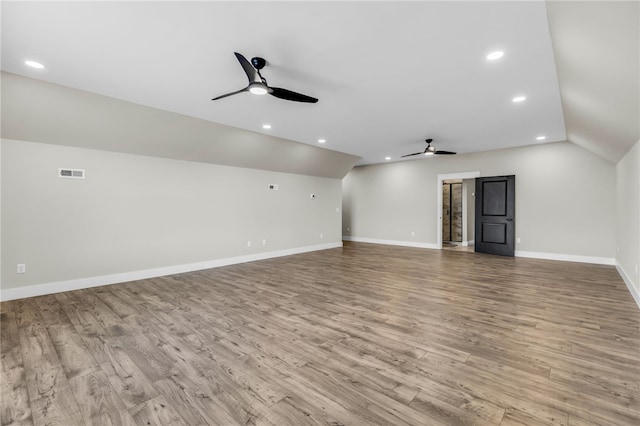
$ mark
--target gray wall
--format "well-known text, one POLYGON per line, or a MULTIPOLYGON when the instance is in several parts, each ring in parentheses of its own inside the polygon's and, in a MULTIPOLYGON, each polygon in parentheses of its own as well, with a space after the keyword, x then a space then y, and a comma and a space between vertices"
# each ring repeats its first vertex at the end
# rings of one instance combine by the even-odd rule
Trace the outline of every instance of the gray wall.
POLYGON ((640 279, 639 275, 640 261, 640 140, 634 146, 616 166, 617 184, 617 227, 616 231, 617 249, 616 262, 624 278, 634 289, 637 302, 640 306, 640 279))
POLYGON ((616 169, 612 164, 568 142, 564 142, 446 157, 436 157, 378 165, 355 167, 343 180, 343 234, 349 237, 431 244, 437 244, 437 174, 479 171, 483 176, 516 174, 516 234, 522 241, 515 249, 520 252, 555 254, 613 259, 615 254, 616 169))
POLYGON ((2 143, 2 289, 158 268, 275 251, 341 243, 341 180, 332 178, 317 177, 134 155, 5 139, 2 143), (57 177, 58 168, 86 169, 86 179, 66 179, 57 177), (16 274, 17 263, 27 263, 27 274, 16 274), (267 191, 267 184, 279 184, 279 191, 267 191), (246 247, 250 239, 253 247, 246 247), (310 193, 318 194, 311 200, 310 193))

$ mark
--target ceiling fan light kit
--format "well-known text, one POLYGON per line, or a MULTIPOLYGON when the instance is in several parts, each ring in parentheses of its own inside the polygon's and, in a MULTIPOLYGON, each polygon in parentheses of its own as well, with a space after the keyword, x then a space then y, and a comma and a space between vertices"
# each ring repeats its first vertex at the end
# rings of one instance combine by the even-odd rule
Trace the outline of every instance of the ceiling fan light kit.
POLYGON ((264 95, 268 93, 268 90, 266 86, 260 83, 253 83, 249 85, 249 90, 252 94, 259 95, 264 95))

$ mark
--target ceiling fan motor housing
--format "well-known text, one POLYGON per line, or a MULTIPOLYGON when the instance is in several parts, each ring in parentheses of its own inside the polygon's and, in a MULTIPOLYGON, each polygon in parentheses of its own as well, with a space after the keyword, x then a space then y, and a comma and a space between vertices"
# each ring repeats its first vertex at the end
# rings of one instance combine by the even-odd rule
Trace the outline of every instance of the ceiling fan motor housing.
POLYGON ((266 63, 266 61, 264 58, 258 57, 253 57, 251 60, 251 64, 258 70, 259 70, 265 67, 266 63))

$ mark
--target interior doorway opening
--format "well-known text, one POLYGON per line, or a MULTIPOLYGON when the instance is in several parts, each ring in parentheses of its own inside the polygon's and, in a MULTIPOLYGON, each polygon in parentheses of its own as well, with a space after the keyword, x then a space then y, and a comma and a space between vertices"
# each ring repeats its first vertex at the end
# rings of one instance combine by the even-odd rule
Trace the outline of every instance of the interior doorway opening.
POLYGON ((460 178, 453 180, 444 180, 442 188, 443 193, 442 230, 442 242, 444 247, 461 245, 463 241, 463 205, 462 192, 463 182, 460 178))
POLYGON ((438 186, 437 197, 438 219, 437 239, 438 248, 466 249, 473 246, 474 242, 475 200, 475 178, 481 176, 479 171, 442 174, 438 175, 438 186), (451 198, 454 197, 454 203, 458 203, 456 208, 452 209, 451 198))

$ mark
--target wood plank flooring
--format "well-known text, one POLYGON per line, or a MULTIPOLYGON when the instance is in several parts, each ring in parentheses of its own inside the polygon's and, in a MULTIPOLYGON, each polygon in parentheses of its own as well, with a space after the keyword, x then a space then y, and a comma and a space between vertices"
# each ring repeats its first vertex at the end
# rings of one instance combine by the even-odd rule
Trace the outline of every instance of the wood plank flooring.
POLYGON ((1 308, 1 425, 8 425, 441 425, 640 425, 640 312, 614 267, 365 244, 346 243, 343 248, 2 303, 1 308))

